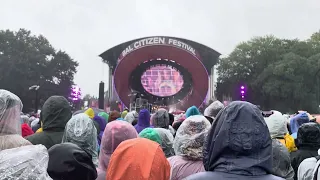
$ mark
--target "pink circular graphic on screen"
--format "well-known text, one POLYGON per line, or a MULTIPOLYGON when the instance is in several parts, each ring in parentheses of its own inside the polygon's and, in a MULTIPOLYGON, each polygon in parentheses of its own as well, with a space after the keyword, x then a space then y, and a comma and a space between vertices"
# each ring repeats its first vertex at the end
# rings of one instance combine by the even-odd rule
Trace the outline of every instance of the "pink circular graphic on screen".
POLYGON ((152 67, 144 72, 141 78, 141 83, 144 89, 149 93, 153 95, 162 97, 171 96, 175 94, 180 91, 183 85, 183 78, 179 71, 175 69, 170 66, 164 65, 157 65, 154 67, 152 67))

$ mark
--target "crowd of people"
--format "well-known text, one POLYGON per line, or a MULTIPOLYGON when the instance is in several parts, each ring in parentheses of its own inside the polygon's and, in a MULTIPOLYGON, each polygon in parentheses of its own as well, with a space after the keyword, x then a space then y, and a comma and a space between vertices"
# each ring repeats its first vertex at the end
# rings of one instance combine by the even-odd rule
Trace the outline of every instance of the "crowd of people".
POLYGON ((320 163, 320 118, 312 116, 306 112, 301 111, 289 117, 277 111, 273 111, 269 114, 263 113, 256 105, 242 101, 235 101, 226 106, 217 100, 206 108, 203 114, 194 106, 190 107, 185 113, 173 115, 164 109, 159 109, 152 115, 147 109, 143 109, 138 112, 126 110, 122 112, 113 111, 109 113, 103 112, 96 112, 91 108, 79 113, 72 113, 70 105, 64 97, 54 95, 45 101, 39 116, 32 116, 22 113, 23 104, 17 95, 5 90, 0 90, 0 179, 5 180, 108 180, 144 180, 148 179, 161 180, 200 180, 223 179, 300 180, 320 179, 320 175, 318 170, 320 163))

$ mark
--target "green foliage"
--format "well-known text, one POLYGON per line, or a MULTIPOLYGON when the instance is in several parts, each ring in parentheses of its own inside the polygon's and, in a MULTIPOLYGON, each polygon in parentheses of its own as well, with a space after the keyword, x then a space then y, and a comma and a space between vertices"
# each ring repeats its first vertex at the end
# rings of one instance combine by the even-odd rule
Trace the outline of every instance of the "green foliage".
POLYGON ((19 31, 15 32, 9 31, 11 30, 0 31, 0 88, 9 90, 18 95, 23 101, 25 111, 29 111, 33 106, 35 97, 34 96, 34 92, 30 92, 28 88, 33 85, 40 85, 39 95, 42 102, 52 95, 60 95, 68 97, 71 85, 73 85, 73 79, 78 63, 72 59, 68 54, 62 51, 56 51, 45 37, 41 35, 37 36, 31 35, 31 32, 21 28, 19 31))
POLYGON ((320 31, 313 34, 310 39, 303 41, 296 39, 292 40, 275 38, 274 36, 257 37, 245 42, 239 44, 229 56, 220 60, 218 68, 218 80, 216 93, 219 99, 226 95, 234 98, 232 99, 239 99, 239 84, 246 84, 248 87, 248 101, 261 105, 264 109, 276 109, 285 112, 289 112, 303 109, 311 112, 315 112, 319 111, 318 105, 320 104, 320 31))

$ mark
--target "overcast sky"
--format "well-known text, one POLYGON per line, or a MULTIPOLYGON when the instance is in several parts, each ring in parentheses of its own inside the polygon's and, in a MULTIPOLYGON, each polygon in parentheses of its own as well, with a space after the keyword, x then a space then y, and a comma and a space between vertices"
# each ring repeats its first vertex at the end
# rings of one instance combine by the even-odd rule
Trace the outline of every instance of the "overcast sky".
POLYGON ((140 37, 158 35, 173 36, 185 38, 202 43, 225 55, 231 52, 239 42, 248 40, 253 37, 271 34, 281 38, 293 38, 306 39, 314 32, 320 30, 320 0, 89 0, 0 0, 0 29, 18 30, 20 28, 25 28, 32 31, 32 33, 44 35, 56 49, 64 50, 74 59, 79 62, 78 72, 75 77, 75 83, 81 87, 84 94, 89 93, 93 95, 98 95, 98 83, 102 80, 107 83, 108 66, 103 64, 98 55, 117 44, 140 37))

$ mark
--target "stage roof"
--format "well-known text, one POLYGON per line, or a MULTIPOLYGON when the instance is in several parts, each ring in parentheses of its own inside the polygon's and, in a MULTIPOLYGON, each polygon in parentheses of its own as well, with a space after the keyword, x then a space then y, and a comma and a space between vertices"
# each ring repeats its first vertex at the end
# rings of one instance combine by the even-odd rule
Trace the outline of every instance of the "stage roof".
POLYGON ((114 72, 115 67, 117 66, 117 62, 120 55, 123 51, 124 50, 133 43, 140 40, 147 38, 156 37, 162 37, 173 38, 177 40, 181 41, 191 46, 196 49, 196 50, 199 54, 202 61, 208 72, 209 73, 211 73, 211 69, 218 61, 218 59, 221 54, 218 52, 202 44, 189 40, 181 38, 164 36, 149 36, 151 37, 146 37, 140 38, 125 42, 111 48, 99 55, 103 60, 103 62, 107 63, 109 65, 113 72, 114 72))

